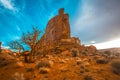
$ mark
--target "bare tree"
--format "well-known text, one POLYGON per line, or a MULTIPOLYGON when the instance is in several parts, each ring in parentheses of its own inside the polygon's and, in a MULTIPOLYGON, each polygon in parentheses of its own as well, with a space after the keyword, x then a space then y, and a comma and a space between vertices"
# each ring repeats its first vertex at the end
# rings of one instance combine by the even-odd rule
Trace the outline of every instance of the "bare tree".
POLYGON ((18 50, 19 54, 21 51, 24 51, 24 49, 22 45, 17 41, 12 41, 8 43, 8 46, 13 49, 18 50))
POLYGON ((35 45, 38 41, 39 36, 41 31, 36 27, 33 27, 32 30, 32 32, 23 33, 22 38, 22 42, 26 44, 30 47, 31 51, 29 55, 30 59, 29 61, 31 62, 33 59, 35 54, 32 52, 34 49, 35 45))

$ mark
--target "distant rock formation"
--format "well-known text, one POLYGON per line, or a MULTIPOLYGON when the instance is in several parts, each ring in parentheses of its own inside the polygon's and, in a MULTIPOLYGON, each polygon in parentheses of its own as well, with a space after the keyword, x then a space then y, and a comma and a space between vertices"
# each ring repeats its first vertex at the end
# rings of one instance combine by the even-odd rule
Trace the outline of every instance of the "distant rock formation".
POLYGON ((50 20, 49 21, 47 25, 45 33, 42 38, 38 42, 35 47, 34 50, 35 53, 41 53, 45 52, 46 54, 46 50, 48 52, 50 50, 54 49, 54 50, 59 48, 61 50, 65 49, 69 49, 69 50, 73 48, 77 48, 76 47, 80 49, 81 48, 80 44, 81 46, 79 38, 73 37, 70 36, 70 29, 69 18, 68 14, 64 14, 64 8, 62 8, 59 10, 59 14, 58 15, 54 17, 50 20))

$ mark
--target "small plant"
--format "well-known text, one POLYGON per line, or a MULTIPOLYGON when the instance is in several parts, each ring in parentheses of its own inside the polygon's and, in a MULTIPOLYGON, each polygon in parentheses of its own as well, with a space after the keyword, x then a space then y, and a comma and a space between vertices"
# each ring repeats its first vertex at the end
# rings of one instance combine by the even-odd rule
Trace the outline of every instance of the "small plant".
POLYGON ((83 74, 84 72, 85 71, 81 70, 80 73, 83 74))
POLYGON ((82 51, 82 54, 87 55, 87 52, 86 51, 82 51))
POLYGON ((104 51, 105 54, 110 55, 112 53, 109 51, 104 51))
POLYGON ((77 51, 76 50, 72 50, 72 55, 73 57, 77 57, 78 55, 77 51))
POLYGON ((107 59, 103 58, 100 58, 96 60, 96 63, 101 64, 107 64, 109 61, 107 59))
POLYGON ((36 67, 38 69, 44 67, 50 68, 51 66, 51 64, 50 63, 46 61, 42 61, 41 63, 40 61, 36 67))
POLYGON ((27 68, 26 72, 31 72, 35 70, 32 68, 27 68))
POLYGON ((95 80, 92 76, 86 75, 84 76, 84 80, 95 80))
POLYGON ((120 75, 120 60, 115 60, 117 61, 113 61, 111 64, 113 74, 114 73, 120 75))
POLYGON ((48 68, 40 68, 40 72, 38 73, 43 74, 45 74, 49 72, 51 70, 48 68))
POLYGON ((0 67, 3 67, 8 65, 10 63, 3 61, 5 62, 0 62, 0 67))

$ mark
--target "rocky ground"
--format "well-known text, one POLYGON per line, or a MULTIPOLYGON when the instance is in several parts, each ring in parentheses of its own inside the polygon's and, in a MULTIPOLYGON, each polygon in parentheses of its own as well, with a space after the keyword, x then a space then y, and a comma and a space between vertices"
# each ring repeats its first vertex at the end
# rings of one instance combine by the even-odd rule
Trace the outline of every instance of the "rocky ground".
POLYGON ((34 63, 26 63, 19 58, 14 57, 7 53, 3 52, 0 55, 0 80, 120 80, 120 58, 113 58, 107 57, 102 54, 102 55, 98 53, 98 54, 89 55, 81 54, 75 57, 76 56, 65 55, 70 52, 67 51, 65 51, 61 54, 53 55, 47 55, 44 57, 38 57, 34 63), (117 62, 114 66, 113 64, 116 60, 117 62))

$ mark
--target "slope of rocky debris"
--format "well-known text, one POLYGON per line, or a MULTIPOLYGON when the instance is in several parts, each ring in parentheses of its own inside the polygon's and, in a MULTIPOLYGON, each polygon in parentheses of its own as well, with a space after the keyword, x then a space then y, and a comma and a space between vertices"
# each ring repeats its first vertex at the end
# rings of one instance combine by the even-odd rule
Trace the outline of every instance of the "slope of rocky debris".
MULTIPOLYGON (((3 54, 4 53, 0 54, 0 79, 3 80, 120 80, 119 65, 120 67, 120 59, 117 59, 118 62, 113 64, 114 61, 116 61, 116 59, 111 59, 102 55, 96 54, 98 55, 87 55, 83 54, 76 56, 64 55, 69 53, 71 52, 65 51, 60 54, 53 54, 49 55, 41 56, 33 63, 25 63, 18 58, 13 57, 11 60, 11 58, 7 58, 7 59, 2 56, 3 54)), ((8 55, 10 56, 9 53, 8 55)))

